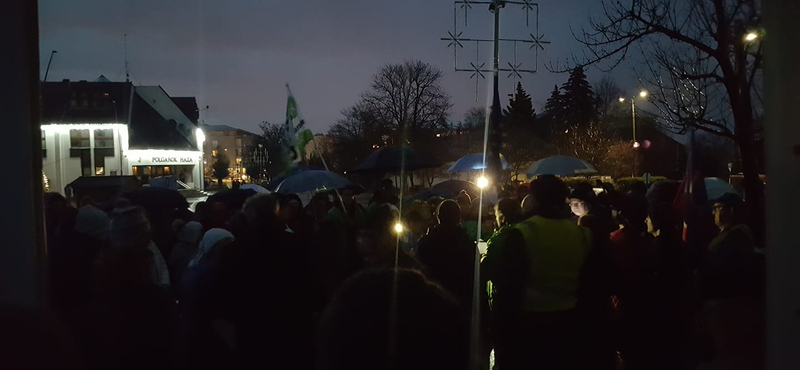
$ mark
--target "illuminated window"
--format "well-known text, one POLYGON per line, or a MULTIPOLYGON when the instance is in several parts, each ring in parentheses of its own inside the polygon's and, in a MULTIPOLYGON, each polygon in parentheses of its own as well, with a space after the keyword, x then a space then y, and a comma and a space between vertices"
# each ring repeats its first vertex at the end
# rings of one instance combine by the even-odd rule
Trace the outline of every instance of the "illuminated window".
POLYGON ((70 131, 70 136, 71 148, 90 148, 90 133, 88 129, 82 129, 78 130, 74 129, 70 131))
POLYGON ((114 148, 114 144, 113 131, 112 129, 95 129, 94 132, 94 144, 95 148, 114 148))
POLYGON ((240 164, 242 163, 242 159, 241 157, 237 157, 236 160, 236 164, 240 164))

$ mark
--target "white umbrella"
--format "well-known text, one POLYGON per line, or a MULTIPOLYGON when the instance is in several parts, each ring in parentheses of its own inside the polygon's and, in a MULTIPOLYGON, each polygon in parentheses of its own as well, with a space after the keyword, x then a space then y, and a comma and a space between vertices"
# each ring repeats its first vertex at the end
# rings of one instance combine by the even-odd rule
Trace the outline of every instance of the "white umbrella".
POLYGON ((261 186, 257 184, 245 184, 240 186, 240 189, 246 190, 249 189, 253 190, 257 193, 259 193, 270 194, 271 192, 262 186, 261 186))
POLYGON ((536 161, 530 166, 526 172, 526 176, 551 175, 564 176, 587 175, 597 173, 597 170, 589 163, 578 158, 565 156, 552 156, 536 161))

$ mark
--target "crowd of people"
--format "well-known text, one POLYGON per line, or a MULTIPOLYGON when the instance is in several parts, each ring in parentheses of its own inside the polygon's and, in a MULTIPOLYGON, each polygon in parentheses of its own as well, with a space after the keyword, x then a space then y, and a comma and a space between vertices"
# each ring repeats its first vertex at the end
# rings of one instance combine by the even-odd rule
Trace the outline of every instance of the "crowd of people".
POLYGON ((453 199, 432 198, 403 205, 392 183, 386 181, 364 208, 349 190, 316 195, 305 207, 297 195, 257 194, 238 208, 222 202, 196 204, 196 210, 147 210, 122 198, 107 212, 87 201, 75 206, 58 194, 46 195, 49 305, 74 345, 76 362, 85 369, 489 369, 708 369, 754 369, 763 368, 762 262, 748 227, 742 222, 741 199, 731 193, 708 203, 704 217, 715 233, 683 233, 686 225, 674 202, 677 184, 636 185, 623 193, 604 183, 601 190, 586 182, 570 188, 556 176, 541 176, 530 183, 500 191, 496 205, 463 192, 453 199), (482 254, 478 239, 488 243, 482 254))

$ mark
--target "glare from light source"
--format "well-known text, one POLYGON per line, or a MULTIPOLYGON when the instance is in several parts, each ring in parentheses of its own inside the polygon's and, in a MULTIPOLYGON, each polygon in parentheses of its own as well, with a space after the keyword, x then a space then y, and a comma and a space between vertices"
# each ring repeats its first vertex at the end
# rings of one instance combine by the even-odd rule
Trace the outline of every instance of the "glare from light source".
POLYGON ((620 103, 625 102, 625 98, 624 97, 620 97, 619 100, 620 103))
POLYGON ((745 41, 755 41, 758 37, 758 35, 754 32, 749 32, 744 36, 745 41))
POLYGON ((636 140, 633 144, 633 148, 639 148, 641 144, 637 141, 636 140))
POLYGON ((441 137, 441 133, 437 133, 435 136, 438 138, 440 138, 441 137))
POLYGON ((487 187, 489 184, 489 180, 484 176, 482 176, 477 179, 477 186, 482 189, 487 187))
POLYGON ((640 90, 639 96, 642 98, 646 98, 648 96, 648 92, 646 90, 642 90, 641 92, 640 90))
POLYGON ((404 229, 403 225, 399 222, 394 225, 394 231, 398 233, 402 233, 404 229))

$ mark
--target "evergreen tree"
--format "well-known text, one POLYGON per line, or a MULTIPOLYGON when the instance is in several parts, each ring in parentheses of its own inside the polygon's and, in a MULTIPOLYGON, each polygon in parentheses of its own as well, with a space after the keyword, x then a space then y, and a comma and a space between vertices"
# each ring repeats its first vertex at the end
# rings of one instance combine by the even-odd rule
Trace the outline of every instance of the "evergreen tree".
POLYGON ((514 96, 509 101, 509 103, 505 111, 507 125, 510 127, 533 127, 535 120, 535 111, 532 105, 532 101, 530 96, 523 88, 521 83, 518 82, 514 96))
POLYGON ((550 130, 554 132, 562 132, 566 129, 567 125, 565 121, 565 97, 561 92, 557 85, 556 85, 551 93, 551 95, 547 100, 545 106, 545 115, 549 125, 550 130))
POLYGON ((224 179, 230 176, 230 161, 224 153, 218 152, 218 154, 214 157, 214 161, 212 165, 213 175, 218 181, 219 186, 221 187, 224 179))
POLYGON ((595 121, 596 121, 596 108, 595 95, 589 83, 582 67, 578 66, 571 71, 567 82, 562 85, 563 95, 563 107, 565 115, 565 121, 569 127, 579 126, 586 126, 595 121))

